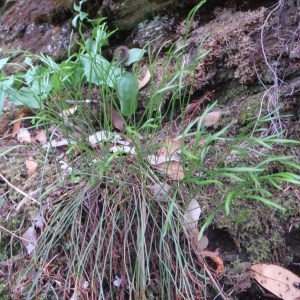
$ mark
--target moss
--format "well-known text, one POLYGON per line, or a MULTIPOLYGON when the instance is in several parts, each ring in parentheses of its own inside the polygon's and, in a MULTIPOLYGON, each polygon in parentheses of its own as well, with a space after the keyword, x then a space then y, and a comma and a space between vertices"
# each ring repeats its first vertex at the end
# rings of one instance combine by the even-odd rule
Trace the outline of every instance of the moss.
POLYGON ((2 282, 2 280, 0 280, 0 296, 2 300, 9 300, 11 299, 10 294, 9 288, 7 282, 2 282))
POLYGON ((73 4, 74 3, 76 2, 74 0, 70 0, 64 1, 66 0, 54 0, 53 3, 55 8, 72 8, 73 4))

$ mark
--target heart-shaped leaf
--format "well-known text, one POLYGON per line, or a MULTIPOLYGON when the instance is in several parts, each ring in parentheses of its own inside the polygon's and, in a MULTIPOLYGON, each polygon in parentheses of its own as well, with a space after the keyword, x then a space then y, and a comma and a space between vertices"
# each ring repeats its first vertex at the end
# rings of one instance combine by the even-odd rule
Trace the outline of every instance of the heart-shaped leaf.
POLYGON ((125 65, 126 66, 128 66, 132 64, 137 61, 141 60, 141 59, 146 51, 143 49, 135 48, 131 48, 133 49, 128 50, 127 55, 127 59, 125 65))

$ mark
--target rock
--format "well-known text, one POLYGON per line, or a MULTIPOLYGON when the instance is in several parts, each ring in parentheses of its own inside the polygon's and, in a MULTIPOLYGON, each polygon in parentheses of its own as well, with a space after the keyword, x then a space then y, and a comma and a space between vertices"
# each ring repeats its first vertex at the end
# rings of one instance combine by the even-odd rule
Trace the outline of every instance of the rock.
POLYGON ((203 120, 203 124, 205 127, 209 127, 213 126, 218 123, 221 118, 221 113, 217 111, 215 111, 207 113, 203 120))
POLYGON ((103 15, 108 17, 110 23, 111 23, 120 30, 131 30, 140 22, 146 19, 151 15, 157 14, 164 10, 168 9, 172 6, 174 9, 174 4, 178 5, 177 1, 167 0, 142 0, 138 1, 134 0, 126 0, 128 1, 120 0, 114 0, 116 1, 108 0, 104 0, 102 6, 100 7, 98 15, 103 15))
POLYGON ((13 2, 9 7, 7 4, 4 8, 5 10, 0 18, 0 46, 4 51, 27 50, 37 54, 43 53, 45 55, 50 55, 52 58, 57 59, 65 55, 69 45, 70 29, 70 20, 68 20, 68 13, 71 8, 71 1, 65 1, 67 2, 59 5, 59 1, 44 0, 36 1, 23 1, 19 0, 13 2))

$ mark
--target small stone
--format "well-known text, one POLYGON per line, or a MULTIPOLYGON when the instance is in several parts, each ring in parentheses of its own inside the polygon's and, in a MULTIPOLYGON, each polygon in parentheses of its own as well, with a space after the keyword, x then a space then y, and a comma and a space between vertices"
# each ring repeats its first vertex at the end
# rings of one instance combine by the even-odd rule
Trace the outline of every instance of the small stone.
POLYGON ((218 123, 221 118, 221 113, 216 111, 214 112, 210 112, 205 116, 203 120, 203 124, 205 127, 209 127, 213 126, 217 123, 218 123))

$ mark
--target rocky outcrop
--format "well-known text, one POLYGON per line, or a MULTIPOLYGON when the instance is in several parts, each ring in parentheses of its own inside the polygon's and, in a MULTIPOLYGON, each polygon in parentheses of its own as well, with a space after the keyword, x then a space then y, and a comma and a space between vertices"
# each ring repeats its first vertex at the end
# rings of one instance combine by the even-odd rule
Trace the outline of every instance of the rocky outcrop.
MULTIPOLYGON (((50 55, 55 58, 58 59, 65 54, 68 47, 70 34, 70 16, 71 2, 67 1, 61 5, 58 1, 47 0, 33 1, 29 1, 17 0, 10 4, 3 5, 1 9, 0 26, 0 46, 4 51, 27 50, 39 54, 50 55)), ((11 3, 9 0, 5 3, 11 3)))
MULTIPOLYGON (((220 91, 225 86, 232 90, 231 85, 233 81, 240 86, 248 86, 262 81, 266 84, 271 84, 276 80, 275 76, 282 79, 296 77, 299 69, 300 53, 298 18, 298 12, 295 1, 289 0, 284 2, 270 1, 251 2, 247 1, 241 6, 233 1, 228 8, 224 7, 224 3, 216 0, 207 2, 200 8, 191 24, 190 31, 186 32, 185 18, 189 10, 197 1, 187 1, 179 2, 167 0, 144 0, 140 1, 126 0, 106 0, 95 3, 90 1, 83 2, 83 10, 89 12, 92 17, 106 16, 111 29, 118 27, 125 35, 119 35, 120 40, 127 38, 126 42, 134 46, 142 47, 150 43, 151 47, 162 50, 157 66, 156 82, 159 86, 160 79, 159 68, 164 65, 164 52, 179 39, 184 40, 187 46, 185 55, 188 63, 192 64, 196 56, 206 51, 210 52, 199 63, 195 65, 192 80, 193 90, 213 89, 216 85, 220 91), (181 6, 180 13, 175 13, 177 5, 181 6), (216 8, 219 4, 221 8, 216 8)), ((0 46, 4 51, 27 50, 34 53, 48 55, 57 60, 64 58, 67 52, 71 30, 71 20, 75 13, 73 9, 73 0, 64 1, 54 0, 27 1, 21 0, 7 1, 1 6, 0 29, 0 46)), ((174 66, 172 60, 169 66, 171 70, 174 66)), ((182 47, 178 42, 175 47, 182 47)), ((146 90, 145 94, 152 93, 146 90)))

